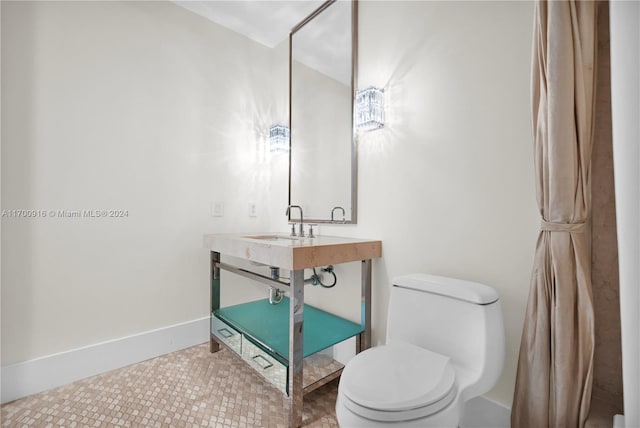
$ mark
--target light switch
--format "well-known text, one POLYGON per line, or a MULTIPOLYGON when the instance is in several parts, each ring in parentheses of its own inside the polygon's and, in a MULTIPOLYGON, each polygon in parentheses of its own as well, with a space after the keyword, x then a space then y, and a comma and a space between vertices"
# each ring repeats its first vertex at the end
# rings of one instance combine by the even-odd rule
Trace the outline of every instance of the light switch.
POLYGON ((211 216, 214 217, 223 217, 224 215, 224 202, 220 201, 213 201, 211 205, 211 216))
POLYGON ((248 216, 251 217, 257 217, 257 208, 255 203, 253 202, 249 202, 248 205, 248 216))

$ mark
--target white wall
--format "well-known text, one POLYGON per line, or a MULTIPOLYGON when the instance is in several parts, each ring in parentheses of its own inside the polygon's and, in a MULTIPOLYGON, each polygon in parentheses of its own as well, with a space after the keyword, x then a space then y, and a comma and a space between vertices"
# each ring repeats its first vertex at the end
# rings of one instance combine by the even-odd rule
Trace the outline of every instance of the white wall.
MULTIPOLYGON (((529 76, 533 6, 531 2, 398 2, 360 2, 359 87, 374 85, 386 88, 388 120, 384 129, 364 134, 359 143, 359 212, 357 226, 321 226, 321 234, 347 235, 382 239, 384 258, 374 263, 373 317, 374 343, 384 342, 389 285, 394 276, 415 272, 428 272, 481 281, 496 288, 502 297, 507 340, 507 356, 503 376, 489 396, 499 402, 511 406, 518 352, 539 220, 535 197, 530 119, 529 76)), ((327 296, 319 305, 357 318, 343 302, 352 304, 357 295, 359 266, 344 266, 338 271, 341 290, 318 290, 307 288, 311 299, 319 298, 316 294, 327 296)), ((277 225, 284 230, 283 219, 277 225)))
POLYGON ((2 209, 74 210, 91 209, 128 209, 127 218, 2 218, 2 366, 207 316, 208 298, 208 253, 201 246, 203 232, 256 231, 268 228, 271 167, 262 151, 270 123, 287 119, 285 52, 270 50, 170 3, 152 2, 2 2, 2 209), (225 217, 212 219, 209 206, 213 200, 225 201, 225 217), (247 217, 248 201, 258 203, 258 218, 247 217))
POLYGON ((638 167, 640 163, 640 125, 638 121, 640 114, 640 2, 631 2, 611 1, 610 6, 612 108, 612 120, 614 163, 619 254, 623 376, 623 383, 625 418, 624 427, 640 427, 640 363, 638 357, 640 350, 640 291, 638 287, 640 280, 640 175, 638 167))
MULTIPOLYGON (((270 123, 286 121, 286 48, 271 51, 174 6, 157 2, 60 3, 2 2, 2 191, 2 208, 70 209, 123 208, 131 213, 127 219, 2 219, 2 365, 202 317, 207 313, 208 254, 199 247, 202 233, 219 231, 286 230, 286 164, 281 156, 271 160, 258 154, 270 123), (211 219, 208 205, 214 200, 225 200, 225 218, 211 219), (258 202, 259 218, 246 217, 248 200, 258 202)), ((360 86, 384 86, 388 101, 386 128, 362 136, 359 148, 359 213, 357 226, 321 226, 321 233, 383 239, 383 258, 374 264, 374 343, 384 342, 389 283, 393 276, 413 272, 429 272, 482 281, 497 288, 502 296, 507 336, 507 358, 503 377, 490 397, 510 405, 538 222, 534 191, 529 106, 529 77, 532 7, 530 2, 393 2, 360 2, 360 86)), ((351 318, 358 318, 359 265, 339 266, 339 286, 330 290, 307 287, 309 300, 351 318)))

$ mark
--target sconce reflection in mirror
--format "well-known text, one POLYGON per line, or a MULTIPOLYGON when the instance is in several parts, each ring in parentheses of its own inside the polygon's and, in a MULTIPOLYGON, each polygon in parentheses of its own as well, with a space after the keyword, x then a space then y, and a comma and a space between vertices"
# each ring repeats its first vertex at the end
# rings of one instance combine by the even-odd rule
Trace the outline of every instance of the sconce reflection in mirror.
POLYGON ((359 130, 370 131, 382 128, 384 125, 384 90, 376 87, 368 87, 368 88, 356 91, 356 124, 359 130))
POLYGON ((269 149, 271 153, 288 153, 290 145, 290 132, 289 127, 284 125, 276 124, 271 126, 269 133, 269 149))

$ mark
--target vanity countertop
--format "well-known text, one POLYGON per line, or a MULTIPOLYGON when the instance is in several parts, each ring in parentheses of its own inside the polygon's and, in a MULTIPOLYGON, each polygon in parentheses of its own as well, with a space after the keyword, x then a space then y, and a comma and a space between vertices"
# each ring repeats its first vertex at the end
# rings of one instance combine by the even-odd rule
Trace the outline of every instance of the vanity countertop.
POLYGON ((318 236, 311 238, 292 237, 282 233, 248 233, 244 234, 212 234, 204 235, 203 243, 205 248, 219 253, 273 266, 294 270, 362 260, 372 259, 381 257, 381 241, 377 240, 327 236, 318 236))

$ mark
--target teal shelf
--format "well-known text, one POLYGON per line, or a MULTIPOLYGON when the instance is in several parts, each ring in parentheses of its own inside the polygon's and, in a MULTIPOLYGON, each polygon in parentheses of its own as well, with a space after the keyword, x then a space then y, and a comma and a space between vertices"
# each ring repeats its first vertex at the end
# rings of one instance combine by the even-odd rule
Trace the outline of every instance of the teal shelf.
MULTIPOLYGON (((285 297, 279 304, 272 305, 265 299, 214 310, 214 315, 242 333, 251 341, 267 347, 266 351, 273 352, 285 360, 284 364, 288 360, 289 350, 289 299, 285 297)), ((363 332, 363 327, 358 324, 305 304, 304 309, 303 342, 303 357, 309 356, 363 332)))

